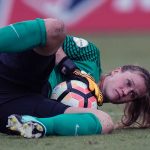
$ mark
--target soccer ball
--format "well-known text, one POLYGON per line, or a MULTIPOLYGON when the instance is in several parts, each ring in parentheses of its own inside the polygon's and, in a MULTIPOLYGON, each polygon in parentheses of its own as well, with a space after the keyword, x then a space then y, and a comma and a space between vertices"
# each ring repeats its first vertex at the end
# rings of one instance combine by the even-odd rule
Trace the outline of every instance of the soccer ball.
POLYGON ((96 98, 88 88, 86 84, 80 81, 76 80, 69 80, 71 81, 66 81, 59 84, 54 88, 52 92, 51 99, 56 100, 59 102, 64 103, 62 104, 68 105, 73 107, 88 108, 96 108, 97 110, 97 100, 96 98))

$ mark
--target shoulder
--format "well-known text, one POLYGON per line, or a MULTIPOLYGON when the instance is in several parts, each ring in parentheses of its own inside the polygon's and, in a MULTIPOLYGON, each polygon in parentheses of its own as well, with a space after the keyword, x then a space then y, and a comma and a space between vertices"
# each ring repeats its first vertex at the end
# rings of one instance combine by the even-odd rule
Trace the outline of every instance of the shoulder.
POLYGON ((63 44, 63 48, 65 52, 71 59, 78 60, 78 59, 81 60, 87 60, 87 59, 91 61, 93 61, 99 59, 100 56, 99 56, 100 51, 96 46, 95 44, 85 39, 80 37, 70 36, 68 35, 65 40, 63 44))

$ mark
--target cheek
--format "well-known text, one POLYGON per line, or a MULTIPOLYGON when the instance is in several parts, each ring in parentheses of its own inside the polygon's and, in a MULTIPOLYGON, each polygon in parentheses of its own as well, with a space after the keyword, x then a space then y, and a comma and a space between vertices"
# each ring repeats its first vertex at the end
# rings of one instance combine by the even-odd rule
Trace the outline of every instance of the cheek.
POLYGON ((110 92, 109 93, 114 89, 117 87, 117 83, 116 83, 112 80, 108 82, 105 88, 105 90, 108 92, 106 93, 110 92))
POLYGON ((119 82, 111 82, 106 86, 105 91, 105 95, 108 99, 114 103, 115 103, 115 100, 116 102, 119 98, 118 92, 117 94, 116 91, 117 89, 119 91, 122 86, 122 83, 118 81, 119 82))
POLYGON ((112 78, 108 84, 109 84, 109 86, 113 88, 114 87, 118 87, 123 84, 123 80, 122 79, 118 77, 119 78, 112 78))
POLYGON ((105 89, 105 96, 110 99, 112 99, 114 97, 114 93, 113 95, 114 91, 113 93, 114 87, 113 85, 111 86, 108 85, 105 89))
POLYGON ((112 88, 119 89, 123 89, 121 88, 125 87, 125 82, 124 84, 123 80, 118 80, 114 82, 112 86, 112 88))
POLYGON ((107 86, 107 89, 111 90, 114 89, 118 88, 120 86, 120 82, 118 81, 116 81, 112 82, 114 81, 110 82, 107 86))

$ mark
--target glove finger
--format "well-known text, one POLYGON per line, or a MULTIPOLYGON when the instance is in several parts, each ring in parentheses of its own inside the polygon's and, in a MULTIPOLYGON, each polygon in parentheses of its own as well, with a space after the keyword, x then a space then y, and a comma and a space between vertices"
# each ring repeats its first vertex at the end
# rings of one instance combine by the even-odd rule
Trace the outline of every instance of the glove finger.
POLYGON ((100 92, 97 99, 98 105, 101 106, 103 102, 103 96, 101 92, 100 92))
POLYGON ((89 83, 89 87, 90 91, 94 91, 94 94, 98 100, 99 98, 100 100, 99 95, 100 91, 99 88, 96 83, 90 80, 90 82, 88 79, 89 83))
POLYGON ((94 91, 94 82, 87 78, 88 82, 88 86, 90 90, 90 91, 94 91))
POLYGON ((91 83, 90 81, 89 88, 91 91, 94 91, 94 93, 96 96, 97 98, 98 96, 100 91, 99 88, 96 83, 92 81, 91 83))
POLYGON ((93 90, 96 97, 99 105, 101 105, 103 101, 103 97, 102 93, 101 93, 99 88, 95 82, 94 82, 91 84, 93 89, 91 90, 93 90))
POLYGON ((98 86, 96 85, 94 85, 95 96, 96 95, 98 97, 100 91, 99 90, 98 86))

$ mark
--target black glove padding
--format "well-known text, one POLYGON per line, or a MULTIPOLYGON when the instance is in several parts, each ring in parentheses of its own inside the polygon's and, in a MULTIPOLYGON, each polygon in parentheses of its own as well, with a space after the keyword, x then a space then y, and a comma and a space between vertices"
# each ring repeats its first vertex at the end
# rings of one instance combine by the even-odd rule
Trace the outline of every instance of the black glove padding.
POLYGON ((78 68, 73 61, 66 56, 67 57, 65 57, 59 62, 58 67, 59 71, 64 75, 70 77, 75 70, 78 69, 78 68))

